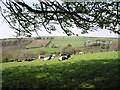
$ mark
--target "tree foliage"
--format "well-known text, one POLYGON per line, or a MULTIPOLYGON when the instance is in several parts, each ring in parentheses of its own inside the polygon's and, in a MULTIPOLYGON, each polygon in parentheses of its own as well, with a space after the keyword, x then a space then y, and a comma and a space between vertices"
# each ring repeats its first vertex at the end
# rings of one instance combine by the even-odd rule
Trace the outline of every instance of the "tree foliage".
POLYGON ((118 30, 117 29, 117 25, 120 24, 120 23, 118 20, 118 18, 120 18, 118 14, 118 10, 119 2, 61 2, 55 1, 51 2, 50 0, 43 0, 45 1, 37 0, 40 2, 38 3, 33 3, 33 5, 32 6, 28 4, 25 3, 24 0, 21 1, 17 0, 19 1, 13 0, 15 1, 7 0, 6 1, 2 2, 6 7, 8 9, 1 9, 1 14, 6 20, 9 24, 10 24, 11 28, 15 29, 18 36, 22 36, 20 35, 27 36, 31 36, 33 31, 37 33, 38 30, 41 30, 41 27, 44 27, 47 32, 50 33, 53 31, 56 31, 56 24, 60 26, 62 28, 63 32, 67 34, 69 36, 75 34, 69 29, 74 25, 79 28, 82 29, 82 33, 88 33, 88 31, 94 31, 98 29, 98 28, 107 29, 115 33, 120 34, 120 31, 118 30))

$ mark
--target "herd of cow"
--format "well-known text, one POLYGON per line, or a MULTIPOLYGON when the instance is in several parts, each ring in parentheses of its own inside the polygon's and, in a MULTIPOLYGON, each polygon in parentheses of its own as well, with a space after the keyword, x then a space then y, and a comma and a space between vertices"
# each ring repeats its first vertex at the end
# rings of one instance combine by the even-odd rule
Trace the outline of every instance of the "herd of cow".
POLYGON ((18 62, 27 61, 32 61, 37 59, 33 58, 28 58, 30 59, 20 60, 19 59, 13 60, 9 60, 9 62, 14 62, 14 61, 18 62))
MULTIPOLYGON (((49 60, 55 58, 55 54, 52 55, 52 53, 49 57, 45 58, 44 57, 43 55, 39 55, 37 59, 41 59, 44 60, 42 61, 49 60)), ((69 54, 64 53, 60 54, 61 57, 57 59, 60 60, 65 60, 70 58, 72 56, 69 54)), ((20 60, 19 59, 13 60, 9 60, 9 62, 14 62, 14 61, 18 62, 27 61, 31 61, 36 60, 36 58, 28 58, 30 59, 20 60)))
MULTIPOLYGON (((60 55, 61 57, 57 59, 60 60, 65 60, 70 58, 72 56, 69 54, 65 53, 61 53, 60 55)), ((39 55, 37 59, 40 59, 45 60, 43 61, 48 60, 55 58, 56 55, 54 53, 53 55, 51 54, 50 56, 46 58, 42 55, 39 55)), ((27 61, 31 61, 36 60, 36 58, 28 58, 30 59, 20 60, 19 59, 13 60, 9 60, 9 62, 14 62, 14 61, 18 62, 27 61)), ((78 53, 79 55, 86 54, 84 52, 80 52, 78 53)), ((119 51, 117 50, 112 50, 115 51, 119 51)), ((94 52, 90 52, 88 53, 92 53, 94 52)), ((108 52, 107 50, 106 52, 108 52)), ((102 52, 102 51, 101 50, 101 52, 102 52)))
MULTIPOLYGON (((60 54, 61 57, 57 59, 60 60, 65 60, 70 58, 72 56, 69 54, 64 53, 60 54)), ((45 59, 43 55, 39 55, 38 59, 49 60, 55 58, 55 53, 54 55, 50 55, 50 56, 46 58, 45 59)))

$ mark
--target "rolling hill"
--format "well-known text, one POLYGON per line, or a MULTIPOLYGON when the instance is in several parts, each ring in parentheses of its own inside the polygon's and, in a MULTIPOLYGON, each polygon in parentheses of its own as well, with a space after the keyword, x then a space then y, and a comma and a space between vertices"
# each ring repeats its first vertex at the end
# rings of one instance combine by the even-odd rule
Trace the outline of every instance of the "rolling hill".
POLYGON ((54 39, 52 39, 50 45, 49 43, 49 47, 53 45, 60 47, 61 46, 68 46, 66 45, 71 44, 73 48, 74 47, 78 47, 76 48, 80 47, 84 47, 84 43, 87 41, 91 41, 100 40, 105 40, 106 42, 111 41, 116 42, 119 40, 115 38, 101 38, 87 37, 54 37, 54 39))
POLYGON ((18 58, 21 59, 25 59, 25 55, 27 55, 28 58, 32 58, 28 56, 30 55, 33 56, 35 58, 36 58, 41 54, 45 54, 45 56, 47 56, 53 53, 57 53, 58 54, 63 51, 65 51, 64 49, 70 45, 72 45, 70 46, 72 47, 67 50, 65 50, 70 52, 71 49, 71 52, 74 52, 74 50, 81 51, 87 53, 91 52, 110 51, 117 50, 118 48, 118 39, 114 38, 102 38, 86 37, 51 37, 53 38, 50 37, 46 38, 40 38, 34 39, 36 38, 16 39, 9 39, 3 40, 3 45, 5 45, 3 48, 2 46, 3 50, 3 57, 8 57, 8 59, 14 59, 18 58), (93 42, 97 40, 103 40, 107 42, 110 41, 112 41, 112 43, 110 47, 111 48, 106 49, 105 47, 105 49, 100 46, 101 47, 85 47, 84 44, 86 41, 93 41, 93 42))

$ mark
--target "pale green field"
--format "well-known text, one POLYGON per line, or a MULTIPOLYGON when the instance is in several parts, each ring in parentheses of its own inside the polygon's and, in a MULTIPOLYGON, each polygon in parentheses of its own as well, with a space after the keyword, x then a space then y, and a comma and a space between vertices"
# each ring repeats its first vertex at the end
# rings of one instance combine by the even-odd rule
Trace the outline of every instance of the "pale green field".
POLYGON ((92 37, 94 38, 90 37, 92 38, 88 37, 54 37, 54 39, 52 39, 52 41, 49 46, 52 46, 54 44, 56 46, 68 46, 66 45, 70 44, 74 47, 83 47, 85 42, 88 41, 102 40, 105 40, 107 43, 108 40, 117 41, 118 41, 118 39, 104 38, 96 38, 92 37))

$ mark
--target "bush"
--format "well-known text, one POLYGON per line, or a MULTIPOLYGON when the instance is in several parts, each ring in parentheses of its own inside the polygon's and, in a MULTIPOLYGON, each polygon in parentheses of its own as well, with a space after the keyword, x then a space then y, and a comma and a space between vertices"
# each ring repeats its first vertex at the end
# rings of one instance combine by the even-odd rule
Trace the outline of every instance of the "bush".
POLYGON ((63 53, 72 54, 76 54, 79 50, 75 48, 69 47, 62 47, 64 48, 60 48, 60 51, 63 53))
POLYGON ((110 47, 108 44, 105 48, 105 49, 109 49, 110 47))
POLYGON ((100 47, 103 49, 109 49, 111 47, 109 45, 105 45, 105 46, 100 47))
POLYGON ((8 60, 8 57, 3 57, 2 60, 3 64, 4 62, 8 62, 9 58, 8 60))
POLYGON ((51 47, 52 48, 59 48, 57 46, 53 44, 51 47))
POLYGON ((70 44, 68 44, 67 47, 72 47, 72 45, 70 44))
POLYGON ((47 52, 43 50, 40 50, 39 53, 41 55, 45 55, 47 52))
POLYGON ((55 52, 53 53, 57 56, 59 56, 60 52, 58 51, 59 52, 55 52))

